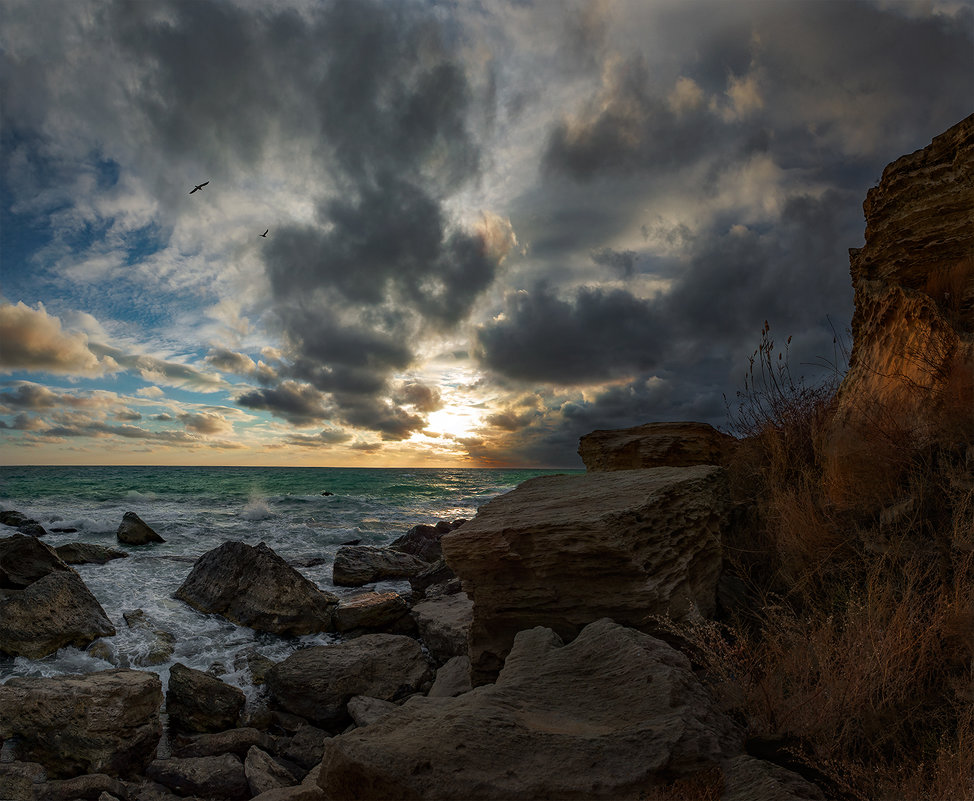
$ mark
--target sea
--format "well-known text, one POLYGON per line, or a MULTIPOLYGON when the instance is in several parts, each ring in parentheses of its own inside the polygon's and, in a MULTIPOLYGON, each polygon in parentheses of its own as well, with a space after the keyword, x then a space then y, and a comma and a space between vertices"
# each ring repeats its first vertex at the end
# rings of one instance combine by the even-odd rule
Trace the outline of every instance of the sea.
MULTIPOLYGON (((343 598, 366 590, 409 592, 409 581, 388 581, 357 588, 335 587, 331 576, 334 554, 342 544, 357 540, 364 545, 385 546, 416 524, 472 518, 482 504, 535 476, 576 471, 528 469, 408 469, 248 467, 120 467, 0 466, 0 509, 15 509, 43 525, 49 532, 42 540, 54 547, 70 542, 92 543, 129 552, 128 558, 74 566, 114 625, 117 635, 98 641, 96 649, 61 648, 56 654, 37 660, 0 655, 0 684, 15 676, 57 676, 124 667, 157 672, 166 687, 170 667, 177 662, 196 669, 214 672, 252 697, 254 692, 246 667, 246 655, 255 652, 278 662, 300 648, 337 641, 333 634, 286 638, 238 626, 219 616, 200 613, 172 596, 200 556, 229 540, 255 545, 264 542, 319 587, 343 598), (135 512, 166 542, 132 547, 118 543, 116 532, 125 512, 135 512), (158 664, 149 664, 159 630, 175 637, 173 656, 158 664), (123 614, 141 609, 149 625, 128 627, 123 614)), ((17 532, 0 524, 0 538, 17 532)))

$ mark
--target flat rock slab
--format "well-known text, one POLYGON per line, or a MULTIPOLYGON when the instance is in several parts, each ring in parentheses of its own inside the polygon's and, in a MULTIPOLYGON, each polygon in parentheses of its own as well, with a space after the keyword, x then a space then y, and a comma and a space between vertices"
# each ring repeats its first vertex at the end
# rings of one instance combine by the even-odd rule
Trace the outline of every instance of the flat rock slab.
POLYGON ((712 616, 715 608, 716 586, 721 569, 721 534, 729 514, 725 472, 717 466, 696 466, 549 476, 533 479, 483 505, 475 518, 441 539, 446 561, 461 579, 464 589, 474 603, 469 645, 474 685, 494 680, 518 631, 540 625, 554 629, 563 639, 570 640, 587 624, 604 616, 638 628, 649 615, 665 615, 678 619, 712 616))
POLYGON ((233 754, 225 754, 220 756, 189 758, 173 758, 153 761, 146 770, 146 776, 171 790, 181 796, 198 796, 208 799, 225 799, 229 801, 244 801, 252 796, 246 776, 243 762, 233 754))
POLYGON ((718 431, 709 424, 697 422, 659 422, 624 429, 595 431, 580 437, 578 452, 590 472, 671 467, 683 467, 703 464, 726 465, 738 441, 733 437, 718 431))
POLYGON ((338 548, 333 565, 333 583, 338 586, 360 586, 381 580, 409 578, 420 573, 429 567, 429 563, 416 556, 389 548, 355 545, 338 548))
POLYGON ((479 687, 455 698, 414 698, 370 725, 326 741, 319 782, 328 798, 355 799, 638 799, 661 780, 708 769, 741 752, 743 739, 727 718, 712 709, 709 695, 696 679, 686 658, 662 641, 603 619, 587 626, 573 642, 565 646, 552 630, 539 627, 520 633, 496 684, 479 687))
POLYGON ((107 547, 93 544, 76 542, 55 547, 57 554, 68 565, 92 563, 104 564, 111 560, 129 557, 128 553, 107 547))
POLYGON ((408 612, 408 607, 404 598, 394 591, 384 593, 364 592, 341 600, 334 613, 334 627, 337 632, 346 632, 358 629, 379 629, 391 625, 408 612))
POLYGON ((69 777, 90 773, 127 776, 141 771, 154 757, 162 731, 158 713, 163 699, 160 678, 153 673, 121 669, 76 676, 52 678, 17 677, 0 686, 0 740, 17 737, 17 758, 44 764, 51 777, 69 777))

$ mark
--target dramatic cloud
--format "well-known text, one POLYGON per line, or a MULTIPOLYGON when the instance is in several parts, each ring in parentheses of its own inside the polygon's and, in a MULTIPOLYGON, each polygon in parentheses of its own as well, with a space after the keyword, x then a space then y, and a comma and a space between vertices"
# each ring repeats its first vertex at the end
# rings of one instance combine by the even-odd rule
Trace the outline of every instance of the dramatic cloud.
POLYGON ((853 309, 846 249, 862 244, 864 196, 889 161, 917 149, 971 112, 974 11, 968 2, 697 0, 545 0, 460 3, 419 0, 154 0, 5 0, 0 31, 0 91, 5 99, 0 156, 4 302, 0 303, 1 440, 55 461, 67 437, 78 454, 107 459, 105 444, 149 453, 242 445, 248 461, 335 459, 335 463, 440 460, 462 464, 577 465, 577 437, 591 430, 673 418, 725 422, 723 395, 733 395, 766 319, 780 339, 794 334, 791 356, 801 373, 832 354, 833 327, 844 331, 853 309))
POLYGON ((40 302, 35 310, 19 301, 16 305, 4 303, 0 306, 0 370, 7 372, 19 369, 73 375, 94 376, 117 370, 118 366, 109 355, 92 353, 86 336, 81 333, 70 333, 63 330, 59 319, 48 314, 40 302))

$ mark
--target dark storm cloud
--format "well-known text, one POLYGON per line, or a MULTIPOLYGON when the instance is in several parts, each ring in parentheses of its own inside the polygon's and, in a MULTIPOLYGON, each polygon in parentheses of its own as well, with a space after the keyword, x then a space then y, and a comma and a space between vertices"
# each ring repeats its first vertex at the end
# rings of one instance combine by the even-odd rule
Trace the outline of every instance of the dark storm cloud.
POLYGON ((242 394, 235 399, 238 404, 247 408, 268 411, 287 420, 296 426, 308 426, 328 417, 328 413, 325 407, 325 396, 313 387, 287 379, 275 387, 258 389, 242 394))
POLYGON ((329 3, 318 22, 323 57, 312 95, 339 192, 319 200, 315 225, 281 227, 263 254, 277 313, 288 348, 289 364, 280 367, 280 375, 305 381, 329 395, 336 420, 379 432, 385 438, 402 438, 426 425, 423 415, 433 407, 397 397, 390 379, 413 363, 415 347, 427 334, 452 328, 467 317, 478 295, 494 281, 498 258, 489 254, 483 236, 457 228, 444 211, 443 201, 478 174, 481 154, 467 126, 471 100, 466 73, 445 48, 437 25, 415 4, 329 3))
POLYGON ((542 285, 529 292, 523 291, 509 295, 504 317, 481 326, 477 333, 482 363, 501 374, 519 380, 573 384, 587 383, 652 367, 658 359, 657 343, 661 335, 657 314, 649 302, 640 300, 625 291, 583 287, 569 300, 559 299, 550 288, 542 285))
POLYGON ((624 277, 628 277, 633 274, 639 254, 632 250, 618 251, 608 247, 603 247, 592 251, 591 256, 593 263, 608 267, 618 272, 624 277))

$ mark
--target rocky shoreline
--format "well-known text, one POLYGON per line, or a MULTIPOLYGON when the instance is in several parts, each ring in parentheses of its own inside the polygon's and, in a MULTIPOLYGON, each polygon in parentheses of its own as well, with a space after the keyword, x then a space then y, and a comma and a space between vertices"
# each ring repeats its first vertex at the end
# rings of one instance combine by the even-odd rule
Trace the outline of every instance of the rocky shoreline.
MULTIPOLYGON (((741 442, 700 423, 656 423, 624 431, 591 433, 580 441, 585 475, 537 477, 482 506, 472 520, 418 525, 386 548, 344 545, 333 560, 334 584, 359 587, 390 576, 410 581, 411 593, 364 592, 341 599, 310 582, 265 544, 225 543, 197 559, 174 597, 198 610, 277 637, 333 631, 337 644, 304 648, 276 664, 255 654, 245 661, 261 703, 253 703, 217 675, 176 664, 165 687, 153 672, 124 668, 57 678, 14 678, 0 686, 0 801, 174 801, 180 799, 331 801, 338 799, 720 799, 724 801, 780 801, 846 797, 811 764, 757 740, 719 698, 698 647, 680 628, 710 621, 748 620, 762 606, 729 570, 728 547, 752 536, 756 507, 735 490, 735 461, 741 442)), ((886 349, 915 350, 917 318, 951 347, 943 369, 904 382, 914 415, 923 415, 928 444, 947 430, 952 450, 974 445, 971 419, 947 404, 964 395, 974 361, 974 297, 916 300, 918 281, 902 279, 911 254, 896 249, 896 270, 884 272, 875 265, 885 246, 869 237, 896 233, 869 216, 866 247, 851 254, 858 308, 853 360, 832 427, 819 432, 820 460, 834 476, 835 508, 847 508, 863 441, 864 397, 871 407, 894 396, 867 363, 886 349), (894 314, 907 305, 911 322, 905 339, 894 314), (874 319, 869 310, 891 293, 897 300, 874 319)), ((0 519, 13 533, 0 540, 0 651, 35 659, 62 647, 96 648, 116 631, 71 564, 125 557, 123 552, 47 547, 42 526, 9 510, 0 519)), ((970 198, 974 142, 974 115, 918 153, 891 164, 867 203, 867 215, 894 209, 893 222, 926 207, 941 183, 964 183, 970 198)), ((925 265, 939 246, 949 262, 972 245, 970 228, 963 235, 922 238, 925 265)), ((118 541, 152 547, 156 534, 133 513, 120 523, 118 541)), ((153 623, 134 609, 125 624, 153 629, 153 623)), ((156 631, 159 654, 172 653, 168 632, 156 631)), ((863 515, 890 516, 892 509, 864 508, 863 515)))

